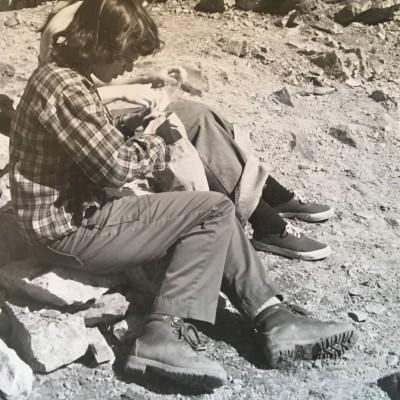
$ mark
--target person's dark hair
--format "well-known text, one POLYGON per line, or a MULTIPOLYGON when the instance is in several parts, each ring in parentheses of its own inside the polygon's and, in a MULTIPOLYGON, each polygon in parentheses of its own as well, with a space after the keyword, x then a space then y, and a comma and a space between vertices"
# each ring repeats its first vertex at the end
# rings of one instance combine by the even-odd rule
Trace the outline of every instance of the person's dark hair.
POLYGON ((162 45, 156 24, 142 5, 142 0, 84 0, 75 15, 72 22, 66 30, 55 35, 53 39, 54 52, 70 65, 77 65, 90 63, 107 64, 119 59, 135 60, 139 57, 152 54, 160 49, 162 45))

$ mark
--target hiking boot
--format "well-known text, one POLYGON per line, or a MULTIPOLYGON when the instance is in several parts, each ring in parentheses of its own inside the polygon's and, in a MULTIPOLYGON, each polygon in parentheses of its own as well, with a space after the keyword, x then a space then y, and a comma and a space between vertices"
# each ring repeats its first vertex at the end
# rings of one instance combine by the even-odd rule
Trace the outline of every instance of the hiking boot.
POLYGON ((267 308, 256 318, 256 327, 263 340, 263 348, 268 364, 271 368, 277 368, 283 363, 297 360, 334 359, 341 357, 343 353, 356 343, 358 336, 352 325, 340 322, 326 322, 297 315, 288 310, 283 304, 278 304, 267 308))
POLYGON ((147 323, 141 336, 136 339, 125 366, 125 370, 137 376, 142 376, 150 370, 164 377, 169 378, 181 384, 211 389, 219 387, 225 383, 226 375, 222 367, 196 352, 200 350, 204 350, 204 346, 195 327, 190 324, 185 324, 181 318, 158 314, 152 314, 147 323))
POLYGON ((304 200, 297 196, 295 196, 289 201, 285 203, 277 205, 273 207, 281 217, 286 218, 296 218, 304 221, 311 222, 318 222, 326 220, 330 218, 334 215, 334 209, 328 206, 315 203, 308 202, 304 200))
POLYGON ((255 231, 251 241, 254 248, 259 251, 269 252, 275 254, 281 255, 286 257, 311 261, 319 260, 325 258, 331 254, 331 248, 327 245, 310 238, 299 231, 289 224, 287 224, 283 232, 279 234, 260 234, 255 231))

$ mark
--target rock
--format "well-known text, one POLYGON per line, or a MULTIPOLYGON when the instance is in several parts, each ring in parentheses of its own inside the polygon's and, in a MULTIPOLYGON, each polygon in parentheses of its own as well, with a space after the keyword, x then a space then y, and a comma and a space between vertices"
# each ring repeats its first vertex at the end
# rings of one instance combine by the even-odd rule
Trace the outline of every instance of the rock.
POLYGON ((228 9, 234 6, 235 4, 235 0, 200 0, 200 1, 195 8, 195 9, 199 11, 210 12, 223 12, 228 9))
POLYGON ((285 86, 284 88, 278 91, 274 92, 273 93, 272 95, 274 99, 284 104, 289 106, 294 107, 293 103, 292 103, 290 95, 285 86))
POLYGON ((0 397, 6 400, 22 400, 28 398, 32 389, 33 381, 33 374, 31 368, 17 356, 16 352, 9 348, 0 338, 0 397))
POLYGON ((236 0, 236 6, 240 9, 246 11, 260 11, 266 8, 266 4, 269 3, 265 0, 236 0))
POLYGON ((125 340, 138 337, 142 332, 146 322, 147 317, 142 315, 132 315, 121 321, 115 325, 114 324, 113 331, 113 335, 121 342, 125 341, 125 340))
POLYGON ((386 362, 389 367, 393 367, 399 364, 399 358, 395 355, 388 355, 386 358, 386 362))
POLYGON ((129 303, 123 295, 119 293, 112 294, 107 294, 98 299, 91 308, 79 312, 75 315, 80 315, 83 317, 86 326, 92 326, 101 323, 105 323, 107 324, 123 317, 128 309, 129 303))
POLYGON ((322 15, 319 20, 314 22, 311 26, 311 27, 320 31, 325 32, 331 34, 338 34, 343 33, 343 28, 339 25, 330 19, 322 15))
POLYGON ((306 160, 313 161, 314 159, 309 145, 306 137, 304 133, 299 130, 294 131, 296 132, 291 132, 292 137, 293 139, 291 143, 291 146, 292 150, 295 150, 301 154, 306 160))
POLYGON ((354 321, 359 322, 364 322, 366 321, 368 317, 367 313, 366 313, 362 311, 354 311, 348 313, 349 317, 353 319, 354 321))
POLYGON ((371 305, 367 305, 365 308, 368 313, 373 314, 379 315, 383 314, 386 310, 386 308, 384 305, 378 304, 373 304, 371 305))
POLYGON ((316 95, 321 96, 325 95, 330 94, 336 91, 336 88, 332 87, 328 87, 327 86, 323 87, 315 87, 313 90, 313 94, 316 95))
POLYGON ((19 21, 17 13, 14 13, 13 15, 6 19, 5 23, 4 21, 4 26, 11 28, 20 25, 20 21, 19 21))
POLYGON ((249 51, 249 42, 246 40, 236 40, 224 38, 221 38, 219 41, 223 51, 228 53, 239 57, 243 57, 247 55, 249 51))
POLYGON ((362 296, 362 292, 361 288, 360 288, 356 286, 351 288, 350 287, 349 292, 348 290, 350 296, 356 297, 360 297, 362 296))
POLYGON ((387 21, 394 18, 395 12, 400 9, 400 0, 355 0, 346 5, 346 6, 334 15, 334 20, 342 25, 346 26, 353 22, 360 22, 366 24, 376 24, 387 21))
POLYGON ((355 140, 353 139, 351 131, 349 127, 345 126, 339 126, 335 127, 331 127, 328 134, 345 144, 349 145, 356 148, 357 146, 355 140))
POLYGON ((112 276, 108 277, 90 274, 78 270, 61 267, 52 268, 44 264, 35 257, 24 260, 10 263, 0 270, 0 285, 12 292, 17 292, 26 294, 38 301, 57 306, 80 306, 98 299, 111 288, 121 282, 120 278, 112 276))
POLYGON ((5 306, 10 318, 12 327, 11 344, 14 349, 16 349, 20 357, 31 367, 34 372, 50 372, 62 366, 73 362, 85 354, 88 348, 88 341, 86 333, 86 328, 82 317, 62 313, 56 310, 31 308, 26 308, 7 302, 5 306))
POLYGON ((89 345, 89 351, 93 356, 97 364, 100 364, 108 362, 113 363, 115 360, 115 355, 113 351, 103 336, 98 328, 87 328, 87 334, 89 345))
POLYGON ((290 11, 295 10, 302 14, 308 13, 315 8, 316 4, 316 0, 279 0, 281 1, 273 0, 236 0, 236 6, 240 9, 247 11, 263 12, 267 12, 272 14, 285 15, 289 13, 290 11))
POLYGON ((374 90, 369 96, 369 97, 377 102, 383 102, 389 99, 388 98, 388 97, 383 91, 379 90, 374 90))
POLYGON ((400 372, 396 372, 396 373, 380 378, 377 383, 380 388, 385 392, 386 392, 391 400, 400 400, 400 372))
MULTIPOLYGON (((7 77, 12 78, 14 77, 16 72, 14 67, 12 65, 6 64, 0 62, 0 73, 1 75, 7 77)), ((1 110, 1 106, 0 108, 1 110)))
POLYGON ((327 75, 332 77, 336 79, 349 79, 352 75, 352 71, 346 63, 342 56, 336 51, 330 51, 328 52, 319 53, 316 55, 311 57, 310 61, 324 70, 327 75))

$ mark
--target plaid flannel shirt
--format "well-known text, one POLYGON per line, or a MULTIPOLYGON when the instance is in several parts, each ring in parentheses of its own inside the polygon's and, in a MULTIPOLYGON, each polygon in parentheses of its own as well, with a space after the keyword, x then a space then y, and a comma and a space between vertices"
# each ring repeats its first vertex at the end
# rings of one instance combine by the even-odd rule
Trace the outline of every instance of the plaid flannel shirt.
POLYGON ((82 223, 86 209, 93 207, 99 208, 107 202, 105 187, 120 187, 136 178, 152 171, 164 169, 166 147, 163 139, 157 136, 145 136, 141 138, 125 140, 123 134, 113 126, 112 119, 107 110, 101 103, 93 83, 75 70, 62 66, 53 61, 35 70, 29 81, 19 104, 11 126, 10 147, 10 184, 13 207, 17 213, 25 240, 32 244, 46 244, 75 232, 82 223))

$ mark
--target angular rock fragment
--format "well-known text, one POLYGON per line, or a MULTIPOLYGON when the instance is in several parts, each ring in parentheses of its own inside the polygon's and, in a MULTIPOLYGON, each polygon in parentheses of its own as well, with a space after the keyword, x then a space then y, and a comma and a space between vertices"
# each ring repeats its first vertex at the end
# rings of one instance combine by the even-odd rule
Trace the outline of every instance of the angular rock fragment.
POLYGON ((115 359, 115 355, 113 351, 98 328, 87 328, 87 334, 89 345, 89 351, 93 356, 97 364, 100 364, 108 362, 114 363, 115 359))
POLYGON ((239 57, 243 57, 247 55, 249 51, 249 42, 246 40, 236 40, 223 38, 218 42, 221 44, 222 48, 223 51, 228 53, 239 57))
POLYGON ((294 107, 289 93, 285 86, 284 88, 281 89, 281 90, 273 92, 273 94, 272 94, 274 99, 284 104, 289 106, 294 107))
POLYGON ((354 321, 359 322, 364 322, 367 320, 368 316, 368 314, 362 311, 352 311, 354 312, 349 312, 349 314, 348 314, 354 321))
POLYGON ((113 330, 113 335, 121 342, 125 341, 125 340, 138 337, 142 333, 144 326, 146 322, 147 316, 139 315, 130 315, 125 319, 114 325, 113 330))
POLYGON ((50 372, 62 366, 69 364, 73 362, 85 354, 88 348, 88 341, 83 318, 69 314, 63 314, 57 310, 26 308, 7 302, 5 306, 10 317, 12 328, 11 343, 12 347, 18 351, 18 355, 31 367, 34 372, 50 372))
POLYGON ((78 270, 60 267, 51 268, 45 265, 34 256, 28 259, 11 263, 0 270, 0 285, 12 292, 18 292, 26 294, 38 301, 57 306, 64 306, 69 305, 80 306, 94 300, 98 299, 111 288, 122 281, 117 276, 105 277, 86 273, 78 270))
POLYGON ((0 338, 0 397, 6 400, 23 400, 28 398, 32 389, 33 379, 33 374, 31 368, 17 356, 16 352, 12 349, 10 349, 0 338))
POLYGON ((345 126, 340 126, 336 127, 331 127, 329 131, 329 133, 331 136, 345 144, 349 145, 356 148, 357 146, 355 141, 352 136, 352 134, 349 127, 345 126))
POLYGON ((119 293, 112 294, 107 294, 103 296, 98 300, 94 303, 92 307, 86 310, 80 312, 75 315, 80 315, 83 317, 86 326, 93 326, 100 323, 109 323, 123 317, 128 309, 129 303, 123 295, 119 293))

